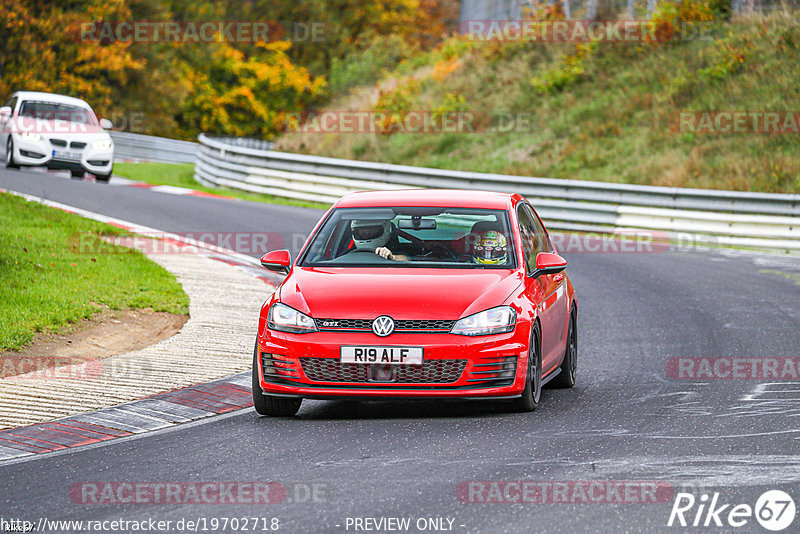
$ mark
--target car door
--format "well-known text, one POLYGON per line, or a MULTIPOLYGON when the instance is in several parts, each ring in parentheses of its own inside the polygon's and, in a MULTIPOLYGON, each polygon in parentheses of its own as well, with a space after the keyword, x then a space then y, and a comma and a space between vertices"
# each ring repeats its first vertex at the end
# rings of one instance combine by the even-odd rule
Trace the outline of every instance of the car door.
POLYGON ((526 296, 536 306, 541 325, 541 347, 543 375, 558 365, 563 352, 565 340, 564 325, 565 312, 562 308, 565 297, 563 274, 532 276, 536 267, 536 256, 541 252, 551 251, 549 240, 532 208, 522 203, 518 208, 518 218, 527 273, 526 282, 526 296))
MULTIPOLYGON (((565 351, 568 332, 569 316, 569 305, 567 291, 567 285, 564 272, 548 275, 555 289, 556 300, 553 306, 557 332, 556 341, 556 361, 553 365, 558 365, 558 360, 563 356, 565 351)), ((538 215, 529 204, 524 207, 529 211, 538 232, 542 237, 543 251, 546 252, 557 253, 551 242, 542 222, 538 215)), ((543 370, 547 371, 547 367, 543 370)))

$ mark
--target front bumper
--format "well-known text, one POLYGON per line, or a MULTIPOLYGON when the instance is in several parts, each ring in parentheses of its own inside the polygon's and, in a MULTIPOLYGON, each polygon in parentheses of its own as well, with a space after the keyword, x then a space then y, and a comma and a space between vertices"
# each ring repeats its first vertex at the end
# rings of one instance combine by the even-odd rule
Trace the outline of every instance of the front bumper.
POLYGON ((28 166, 39 166, 54 169, 83 170, 95 174, 105 175, 111 173, 113 168, 113 148, 109 150, 97 150, 92 148, 92 142, 88 140, 85 147, 81 149, 71 149, 52 146, 48 138, 42 136, 39 141, 31 141, 13 133, 14 161, 17 165, 28 166), (66 150, 81 154, 79 159, 60 159, 54 156, 54 150, 66 150))
POLYGON ((397 333, 387 338, 380 338, 371 333, 318 332, 307 334, 285 334, 269 330, 259 337, 257 367, 261 388, 265 394, 314 398, 384 398, 388 397, 411 398, 508 398, 520 396, 525 385, 527 362, 527 336, 519 324, 512 333, 475 337, 441 334, 397 333), (371 382, 365 380, 368 364, 339 364, 340 349, 342 345, 423 347, 423 369, 418 366, 393 366, 395 380, 391 382, 371 382), (333 376, 320 375, 319 368, 334 369, 333 376), (347 373, 338 373, 342 365, 350 366, 347 373))

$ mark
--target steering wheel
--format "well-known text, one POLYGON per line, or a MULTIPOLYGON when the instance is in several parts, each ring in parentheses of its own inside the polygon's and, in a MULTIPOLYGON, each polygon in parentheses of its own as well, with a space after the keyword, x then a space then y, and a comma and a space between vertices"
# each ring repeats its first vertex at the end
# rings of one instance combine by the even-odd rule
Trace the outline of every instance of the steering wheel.
POLYGON ((428 250, 432 252, 437 251, 441 252, 445 259, 449 259, 459 263, 460 260, 459 255, 451 249, 439 243, 427 244, 420 245, 423 250, 428 250))
POLYGON ((437 243, 430 245, 419 238, 409 233, 402 230, 398 230, 398 235, 402 236, 421 248, 423 250, 440 250, 451 259, 457 262, 459 261, 459 256, 452 250, 442 245, 437 243))
POLYGON ((375 257, 384 262, 389 262, 393 260, 386 259, 370 250, 364 249, 355 249, 355 248, 349 251, 348 251, 347 255, 354 254, 369 254, 375 257))
POLYGON ((447 255, 455 262, 460 262, 460 257, 456 252, 451 249, 440 244, 436 244, 433 248, 443 251, 447 255))

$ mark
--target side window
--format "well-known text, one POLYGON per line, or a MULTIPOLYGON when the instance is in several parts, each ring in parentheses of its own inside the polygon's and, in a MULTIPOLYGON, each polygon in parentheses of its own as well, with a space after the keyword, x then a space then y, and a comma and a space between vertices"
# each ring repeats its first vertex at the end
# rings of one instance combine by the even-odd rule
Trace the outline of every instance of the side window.
POLYGON ((522 241, 522 249, 525 260, 527 272, 531 272, 535 269, 536 263, 536 257, 538 253, 542 251, 541 241, 532 217, 529 211, 525 209, 525 205, 518 208, 518 216, 520 227, 520 233, 522 241))
POLYGON ((533 210, 530 206, 524 204, 523 208, 528 214, 532 220, 535 226, 541 242, 542 243, 542 247, 541 251, 546 252, 552 252, 553 249, 543 225, 537 214, 533 210))

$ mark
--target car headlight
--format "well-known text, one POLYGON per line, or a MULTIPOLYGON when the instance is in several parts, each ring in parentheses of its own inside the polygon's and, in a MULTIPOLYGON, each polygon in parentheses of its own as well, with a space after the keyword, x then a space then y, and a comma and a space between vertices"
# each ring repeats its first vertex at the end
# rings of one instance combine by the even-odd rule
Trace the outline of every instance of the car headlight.
POLYGON ((452 334, 472 336, 477 336, 495 334, 509 332, 514 329, 516 321, 516 313, 514 309, 508 306, 500 306, 471 315, 457 321, 451 330, 452 334))
POLYGON ((111 139, 100 139, 102 140, 97 140, 92 143, 92 148, 96 150, 109 150, 113 147, 113 143, 111 139))
POLYGON ((22 140, 35 143, 39 141, 41 137, 39 133, 26 131, 24 131, 19 133, 19 135, 22 140))
POLYGON ((291 333, 308 333, 317 331, 316 324, 312 318, 290 307, 280 303, 275 303, 270 307, 268 315, 268 327, 273 330, 291 333))

